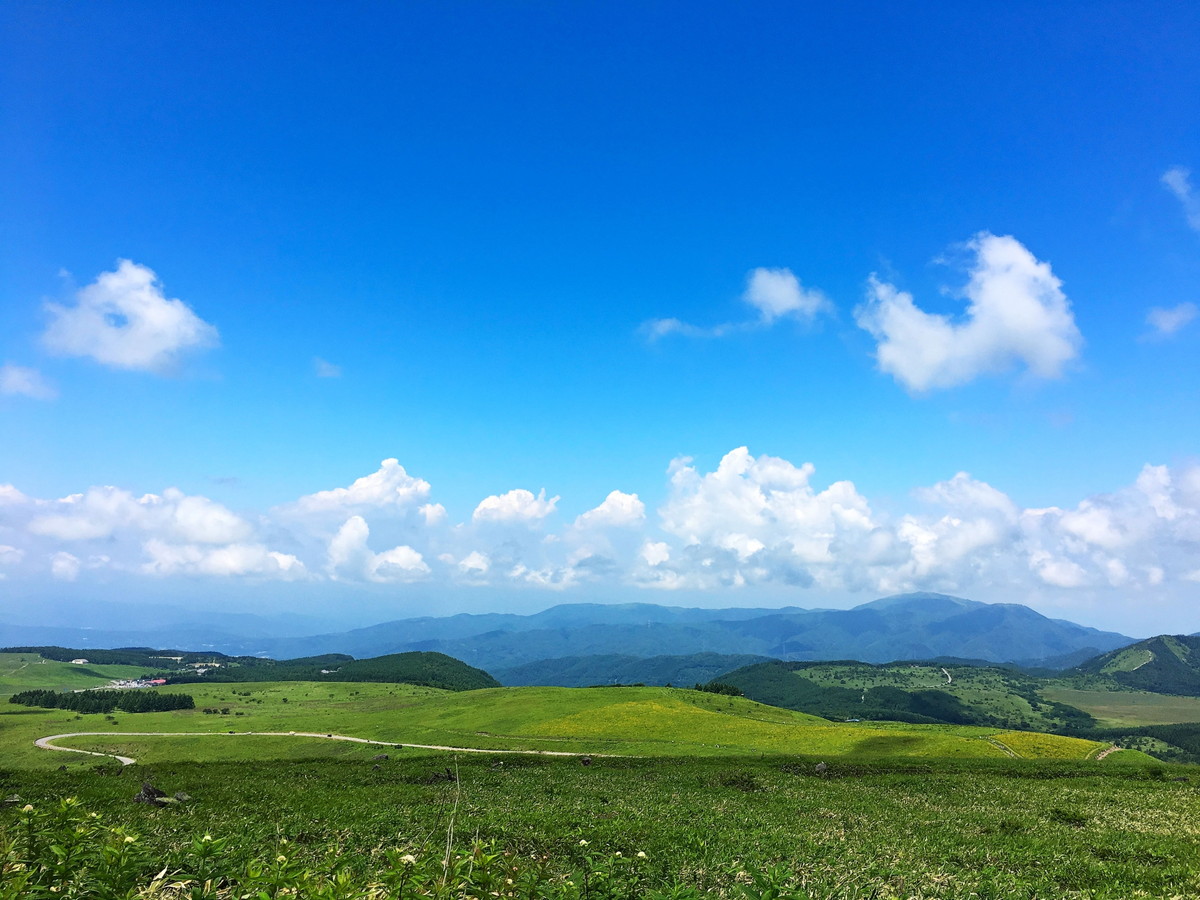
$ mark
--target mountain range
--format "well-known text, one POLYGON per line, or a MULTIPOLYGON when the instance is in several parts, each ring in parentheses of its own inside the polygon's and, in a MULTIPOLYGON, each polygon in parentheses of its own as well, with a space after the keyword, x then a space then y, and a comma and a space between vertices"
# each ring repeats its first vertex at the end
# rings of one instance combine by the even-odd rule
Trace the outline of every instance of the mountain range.
POLYGON ((855 659, 867 662, 953 657, 1065 668, 1089 657, 1134 643, 1131 637, 1050 618, 1020 604, 988 604, 936 593, 912 593, 883 598, 846 610, 787 608, 696 609, 645 604, 562 604, 532 615, 497 613, 403 619, 352 630, 305 636, 233 635, 214 628, 206 635, 196 628, 119 631, 0 626, 0 644, 55 644, 80 647, 145 646, 185 646, 239 655, 261 655, 283 660, 337 652, 361 658, 411 651, 439 651, 491 672, 507 673, 540 661, 613 655, 636 659, 673 655, 713 654, 793 660, 855 659))

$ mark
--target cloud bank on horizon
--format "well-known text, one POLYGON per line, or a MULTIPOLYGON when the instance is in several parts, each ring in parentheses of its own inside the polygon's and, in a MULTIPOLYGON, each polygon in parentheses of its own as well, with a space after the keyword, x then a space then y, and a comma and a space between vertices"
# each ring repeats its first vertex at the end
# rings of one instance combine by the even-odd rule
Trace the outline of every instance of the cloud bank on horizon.
POLYGON ((391 458, 347 487, 322 490, 257 514, 239 514, 210 499, 173 490, 139 496, 117 487, 96 487, 59 499, 30 498, 9 484, 0 487, 0 576, 11 579, 102 580, 116 573, 157 580, 181 577, 399 585, 423 583, 460 587, 527 587, 564 591, 586 584, 664 592, 683 590, 720 592, 731 604, 764 585, 874 595, 914 590, 1026 593, 1088 589, 1121 598, 1147 590, 1193 592, 1200 579, 1200 465, 1174 469, 1148 463, 1125 489, 1085 498, 1071 508, 1021 508, 1002 491, 963 472, 939 483, 913 491, 910 510, 882 513, 847 479, 816 487, 814 466, 765 455, 755 457, 745 446, 728 452, 713 471, 701 472, 688 457, 671 461, 666 500, 652 516, 637 495, 616 491, 569 523, 556 520, 555 498, 520 489, 482 499, 469 520, 453 524, 439 504, 430 503, 433 487, 391 458))

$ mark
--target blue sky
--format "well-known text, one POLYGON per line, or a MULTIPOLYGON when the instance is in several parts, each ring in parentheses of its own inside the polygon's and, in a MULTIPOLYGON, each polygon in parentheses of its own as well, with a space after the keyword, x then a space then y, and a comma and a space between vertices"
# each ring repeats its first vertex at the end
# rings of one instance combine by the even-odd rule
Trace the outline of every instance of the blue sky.
POLYGON ((0 7, 0 485, 0 595, 10 615, 54 617, 57 603, 180 597, 200 608, 302 609, 350 619, 599 599, 716 605, 846 605, 909 588, 1028 603, 1050 614, 1134 632, 1200 630, 1200 320, 1200 9, 1186 4, 695 4, 41 4, 0 7))

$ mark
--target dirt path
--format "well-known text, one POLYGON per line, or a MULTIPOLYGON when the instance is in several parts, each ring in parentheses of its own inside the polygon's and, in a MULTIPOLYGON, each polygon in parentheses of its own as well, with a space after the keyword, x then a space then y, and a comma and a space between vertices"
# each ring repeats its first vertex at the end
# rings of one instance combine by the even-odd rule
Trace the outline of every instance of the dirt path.
POLYGON ((987 737, 982 740, 1000 749, 1008 756, 1012 758, 1020 758, 1018 753, 1016 753, 1013 749, 997 739, 991 737, 987 737))
POLYGON ((34 744, 41 749, 78 753, 117 759, 123 766, 137 762, 134 758, 119 755, 59 746, 53 743, 58 740, 85 736, 116 737, 168 737, 181 736, 194 737, 209 736, 240 737, 244 736, 301 737, 337 740, 386 747, 489 754, 514 754, 570 757, 579 756, 603 756, 612 754, 589 754, 564 751, 491 749, 419 744, 374 740, 330 733, 300 732, 75 732, 49 736, 37 739, 34 744))
POLYGON ((1115 745, 1111 745, 1099 752, 1093 759, 1097 761, 1103 760, 1112 753, 1121 751, 1123 748, 1115 745))

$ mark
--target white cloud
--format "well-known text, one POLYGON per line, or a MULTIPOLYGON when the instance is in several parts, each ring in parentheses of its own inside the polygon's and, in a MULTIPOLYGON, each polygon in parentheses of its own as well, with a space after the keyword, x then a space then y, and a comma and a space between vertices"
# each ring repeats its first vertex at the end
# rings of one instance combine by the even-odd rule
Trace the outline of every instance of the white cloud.
POLYGON ((469 574, 482 575, 487 573, 491 567, 491 560, 487 555, 476 551, 472 551, 458 563, 459 570, 469 574))
POLYGON ((380 553, 374 553, 368 548, 369 528, 363 517, 355 515, 347 519, 329 544, 327 570, 334 579, 363 580, 380 583, 404 582, 423 579, 432 572, 420 553, 408 545, 400 545, 380 553))
POLYGON ((302 497, 289 507, 303 513, 313 513, 356 509, 362 510, 391 507, 395 508, 412 506, 427 498, 431 489, 430 484, 422 479, 410 476, 394 457, 383 461, 376 472, 359 478, 348 487, 321 491, 302 497))
POLYGON ((489 496, 480 502, 473 513, 473 519, 478 522, 502 522, 533 523, 541 520, 553 513, 560 496, 555 496, 547 500, 543 488, 536 497, 530 491, 523 489, 513 489, 504 494, 489 496))
POLYGON ((626 527, 638 525, 645 520, 645 506, 636 494, 627 494, 614 489, 599 506, 578 516, 574 523, 576 528, 584 529, 589 528, 626 527))
POLYGON ((1196 194, 1190 180, 1190 169, 1180 166, 1176 166, 1167 170, 1161 178, 1162 184, 1180 201, 1189 226, 1194 230, 1200 231, 1200 198, 1196 194))
POLYGON ((671 495, 659 512, 663 528, 688 544, 732 552, 735 558, 745 560, 768 548, 783 550, 799 565, 835 563, 836 547, 855 544, 874 528, 870 507, 849 481, 839 481, 819 493, 810 487, 811 462, 799 467, 773 456, 752 457, 745 447, 726 453, 715 472, 702 476, 686 459, 671 463, 671 495))
POLYGON ((216 346, 219 341, 217 329, 197 316, 182 300, 166 298, 153 270, 126 260, 119 260, 116 271, 101 273, 94 283, 77 292, 75 306, 46 303, 51 320, 42 341, 50 351, 66 356, 89 357, 102 364, 116 368, 161 371, 169 368, 183 352, 216 346))
POLYGON ((747 276, 747 284, 741 299, 757 313, 756 319, 704 327, 688 323, 677 318, 652 319, 644 323, 639 330, 650 342, 674 334, 697 338, 719 338, 735 333, 773 325, 778 319, 789 318, 806 322, 812 321, 818 315, 833 308, 831 303, 820 290, 804 288, 797 277, 787 268, 760 268, 753 269, 747 276))
POLYGON ((1049 264, 1038 260, 1014 238, 981 233, 965 246, 975 256, 963 294, 968 302, 964 321, 956 322, 947 316, 927 313, 916 306, 911 295, 871 276, 867 301, 854 311, 858 324, 877 339, 876 359, 881 370, 892 375, 909 389, 917 392, 963 384, 985 374, 1003 373, 1022 363, 1032 375, 1043 378, 1059 377, 1065 365, 1077 357, 1082 341, 1068 301, 1049 264))
POLYGON ((434 504, 425 504, 418 508, 417 512, 421 515, 426 525, 431 527, 443 523, 447 518, 447 512, 444 506, 439 503, 434 504))
POLYGON ((54 579, 62 581, 75 581, 79 575, 81 564, 79 558, 70 553, 64 551, 60 551, 53 554, 51 561, 51 574, 54 579))
POLYGON ((29 498, 11 484, 0 484, 0 506, 11 506, 26 505, 31 502, 29 498))
POLYGON ((57 391, 43 377, 38 370, 11 364, 0 365, 0 395, 23 396, 41 400, 49 400, 57 397, 57 391))
POLYGON ((65 541, 81 541, 106 539, 123 530, 147 532, 186 542, 216 544, 237 542, 248 536, 252 530, 249 524, 222 505, 202 496, 189 496, 174 488, 166 490, 162 495, 148 494, 136 498, 131 492, 110 486, 92 488, 82 494, 72 495, 42 506, 54 511, 34 517, 28 527, 32 533, 65 541))
POLYGON ((329 362, 319 357, 313 359, 315 375, 320 378, 339 378, 342 374, 342 370, 340 366, 329 362))
POLYGON ((260 544, 236 543, 217 547, 171 544, 155 537, 145 542, 143 549, 148 560, 140 569, 144 573, 161 576, 180 575, 205 575, 221 577, 242 576, 263 576, 286 580, 302 580, 308 575, 305 565, 294 555, 271 551, 260 544))
POLYGON ((9 485, 0 485, 0 568, 13 578, 83 579, 86 571, 103 569, 141 576, 332 580, 351 584, 431 582, 453 587, 568 589, 579 585, 715 592, 812 588, 814 601, 848 592, 869 597, 909 590, 939 590, 982 599, 1033 598, 1078 606, 1102 596, 1123 604, 1161 595, 1186 603, 1200 569, 1200 466, 1145 465, 1130 484, 1111 493, 1089 495, 1070 507, 1023 508, 997 488, 964 472, 915 491, 908 507, 879 513, 849 480, 817 486, 814 465, 752 454, 744 446, 728 452, 711 472, 682 457, 671 463, 666 497, 656 514, 648 517, 639 496, 613 490, 603 503, 553 532, 540 527, 559 499, 517 490, 485 499, 465 526, 430 528, 446 520, 443 506, 422 500, 429 487, 391 465, 316 504, 342 513, 337 520, 269 513, 245 518, 207 498, 171 490, 138 496, 116 487, 98 487, 54 501, 29 497, 9 485), (371 547, 372 528, 387 549, 377 553, 371 547), (371 508, 372 526, 353 507, 371 508))
POLYGON ((820 290, 803 288, 797 277, 788 269, 757 268, 749 274, 743 300, 758 311, 763 324, 771 324, 777 319, 790 316, 802 320, 811 319, 831 304, 820 290))
POLYGON ((1173 335, 1194 320, 1200 311, 1194 303, 1185 302, 1170 308, 1163 308, 1157 307, 1151 308, 1147 315, 1146 320, 1153 330, 1150 336, 1163 338, 1173 335))
POLYGON ((658 566, 669 561, 671 557, 669 545, 664 542, 655 542, 647 541, 642 547, 639 554, 642 560, 649 566, 658 566))
POLYGON ((1087 583, 1087 574, 1081 566, 1072 560, 1053 557, 1042 551, 1031 553, 1029 560, 1030 567, 1035 571, 1043 582, 1054 587, 1067 588, 1079 588, 1087 583))

